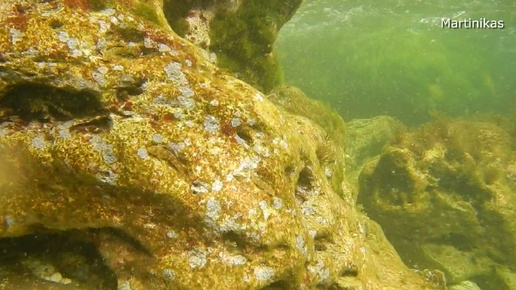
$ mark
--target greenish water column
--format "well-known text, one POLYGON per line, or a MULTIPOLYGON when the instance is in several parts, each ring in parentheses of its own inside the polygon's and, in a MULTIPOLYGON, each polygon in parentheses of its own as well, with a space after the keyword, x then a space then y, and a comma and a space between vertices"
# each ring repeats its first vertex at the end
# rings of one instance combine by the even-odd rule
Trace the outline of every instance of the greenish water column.
POLYGON ((409 124, 417 124, 427 120, 430 112, 435 111, 455 116, 468 116, 476 113, 503 114, 514 112, 516 105, 516 2, 512 0, 488 1, 413 1, 405 0, 379 1, 305 0, 298 12, 281 30, 277 43, 277 50, 287 84, 298 86, 311 97, 329 102, 346 119, 367 118, 379 115, 391 115, 409 124), (483 19, 503 22, 503 28, 465 28, 464 22, 483 19), (442 19, 458 22, 463 21, 461 29, 442 28, 442 19))

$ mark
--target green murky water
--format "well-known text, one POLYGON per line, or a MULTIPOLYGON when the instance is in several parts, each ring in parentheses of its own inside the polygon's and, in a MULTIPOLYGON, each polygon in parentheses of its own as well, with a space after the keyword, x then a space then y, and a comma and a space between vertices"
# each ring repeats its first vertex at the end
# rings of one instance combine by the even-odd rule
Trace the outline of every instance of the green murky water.
POLYGON ((417 124, 427 120, 429 111, 438 111, 454 116, 466 116, 476 113, 511 113, 516 107, 516 2, 512 0, 486 1, 465 0, 459 1, 418 1, 400 0, 380 1, 306 0, 298 12, 281 30, 277 43, 277 49, 284 71, 286 84, 296 85, 313 98, 324 100, 332 104, 346 120, 384 115, 394 116, 408 124, 417 124), (485 18, 489 20, 503 20, 505 28, 501 29, 450 29, 441 27, 441 18, 456 20, 485 18))

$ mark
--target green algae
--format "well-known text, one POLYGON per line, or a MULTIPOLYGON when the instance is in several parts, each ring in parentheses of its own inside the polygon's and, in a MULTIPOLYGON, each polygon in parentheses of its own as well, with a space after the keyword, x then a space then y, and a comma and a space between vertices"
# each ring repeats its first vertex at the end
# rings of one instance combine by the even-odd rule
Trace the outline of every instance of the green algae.
POLYGON ((90 4, 91 9, 95 11, 98 11, 110 8, 115 8, 116 6, 116 1, 114 0, 90 0, 89 4, 90 4))
POLYGON ((201 19, 209 24, 209 43, 204 43, 202 47, 216 54, 218 66, 228 70, 235 76, 266 92, 283 83, 283 77, 282 70, 279 65, 273 47, 278 31, 292 15, 302 1, 296 0, 281 2, 267 0, 269 1, 244 1, 231 4, 234 8, 228 8, 222 4, 211 1, 202 1, 198 3, 191 1, 165 1, 165 14, 172 28, 178 35, 185 37, 192 29, 186 19, 192 11, 199 13, 201 19), (214 15, 212 20, 208 15, 214 15))
POLYGON ((134 14, 138 16, 142 19, 146 20, 150 22, 161 26, 162 24, 161 20, 157 13, 156 7, 147 3, 138 1, 132 10, 134 14))

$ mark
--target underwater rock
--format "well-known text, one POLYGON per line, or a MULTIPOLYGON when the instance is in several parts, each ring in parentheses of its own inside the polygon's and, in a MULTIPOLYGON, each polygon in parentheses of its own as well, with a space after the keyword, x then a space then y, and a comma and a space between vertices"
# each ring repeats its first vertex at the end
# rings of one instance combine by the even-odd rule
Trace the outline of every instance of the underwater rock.
POLYGON ((378 221, 404 261, 409 265, 425 268, 437 268, 445 272, 448 282, 452 284, 471 279, 480 285, 489 285, 490 289, 510 289, 507 284, 497 282, 493 269, 502 268, 514 268, 516 251, 516 212, 513 204, 516 199, 516 177, 515 173, 516 155, 515 122, 499 118, 487 118, 476 120, 452 120, 441 117, 435 121, 416 130, 400 133, 393 144, 384 150, 380 157, 372 160, 366 165, 360 176, 360 189, 358 200, 372 219, 378 221))
MULTIPOLYGON (((410 270, 403 264, 377 224, 369 220, 354 204, 350 187, 345 180, 327 174, 324 165, 329 159, 317 150, 323 146, 330 152, 343 152, 335 142, 327 142, 327 131, 309 118, 285 111, 248 84, 229 75, 211 63, 201 49, 174 33, 164 21, 159 1, 42 1, 32 2, 8 0, 0 3, 0 114, 0 237, 2 288, 69 289, 443 289, 442 281, 430 272, 420 273, 410 270)), ((334 168, 344 168, 343 158, 334 158, 334 168)))
POLYGON ((281 28, 293 15, 301 3, 301 0, 226 0, 222 1, 214 0, 197 1, 171 0, 164 0, 164 12, 173 30, 181 36, 210 52, 210 57, 220 67, 228 70, 236 77, 243 80, 261 90, 267 92, 282 82, 282 77, 273 45, 281 28))
POLYGON ((346 123, 348 137, 346 144, 346 174, 349 180, 354 182, 358 180, 358 177, 364 166, 370 159, 381 154, 384 147, 392 142, 400 131, 404 128, 402 124, 394 118, 387 116, 377 116, 377 117, 366 119, 355 119, 346 123))
MULTIPOLYGON (((348 166, 344 163, 345 157, 344 150, 346 142, 346 126, 341 116, 326 104, 320 101, 308 98, 299 88, 291 86, 281 86, 274 89, 271 94, 267 96, 269 100, 284 110, 292 114, 304 117, 315 123, 323 129, 326 135, 322 136, 309 136, 309 138, 319 138, 316 153, 319 162, 323 167, 326 177, 331 181, 334 190, 345 199, 349 197, 342 194, 342 182, 344 178, 344 169, 348 166)), ((350 204, 355 201, 349 200, 350 204)))

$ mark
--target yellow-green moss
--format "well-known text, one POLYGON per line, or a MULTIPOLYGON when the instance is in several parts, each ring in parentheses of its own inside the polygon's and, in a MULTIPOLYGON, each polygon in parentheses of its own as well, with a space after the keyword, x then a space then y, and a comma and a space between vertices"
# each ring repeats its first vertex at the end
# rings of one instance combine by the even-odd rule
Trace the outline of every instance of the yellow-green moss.
POLYGON ((97 11, 109 8, 115 8, 116 6, 116 5, 115 1, 111 0, 90 0, 90 8, 95 11, 97 11))

